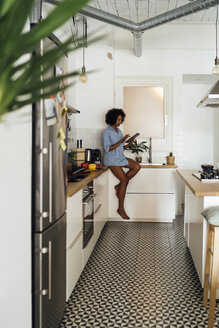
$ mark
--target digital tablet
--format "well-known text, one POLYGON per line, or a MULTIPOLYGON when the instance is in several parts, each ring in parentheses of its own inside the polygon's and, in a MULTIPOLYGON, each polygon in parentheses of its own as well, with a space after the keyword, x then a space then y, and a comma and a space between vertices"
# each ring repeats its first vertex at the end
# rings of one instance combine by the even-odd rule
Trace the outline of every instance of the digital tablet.
POLYGON ((134 134, 132 137, 131 137, 126 140, 125 142, 128 143, 134 138, 135 138, 141 134, 139 133, 134 134))

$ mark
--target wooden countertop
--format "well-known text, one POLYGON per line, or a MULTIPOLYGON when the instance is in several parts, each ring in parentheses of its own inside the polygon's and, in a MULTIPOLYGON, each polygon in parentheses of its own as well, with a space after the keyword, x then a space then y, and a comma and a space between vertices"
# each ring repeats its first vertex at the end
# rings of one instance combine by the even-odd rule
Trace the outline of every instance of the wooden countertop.
POLYGON ((195 196, 201 197, 202 196, 219 196, 219 183, 215 182, 208 183, 204 182, 204 183, 192 175, 193 173, 197 173, 199 171, 195 170, 176 170, 176 171, 195 196))
POLYGON ((151 163, 153 164, 140 164, 141 166, 141 168, 162 168, 160 169, 167 168, 178 168, 178 166, 176 165, 170 165, 164 164, 166 165, 155 164, 151 163))
POLYGON ((85 178, 78 182, 68 182, 67 185, 67 197, 70 197, 85 186, 87 184, 94 179, 96 179, 98 177, 108 169, 109 168, 105 167, 103 169, 96 171, 90 171, 90 172, 89 176, 85 178))
MULTIPOLYGON (((85 186, 88 183, 94 179, 95 179, 98 177, 108 169, 108 167, 104 167, 103 169, 96 171, 90 171, 90 172, 89 176, 78 182, 68 182, 67 185, 67 197, 70 197, 85 186)), ((143 168, 176 168, 179 166, 175 165, 164 165, 148 164, 144 164, 140 166, 143 168)))

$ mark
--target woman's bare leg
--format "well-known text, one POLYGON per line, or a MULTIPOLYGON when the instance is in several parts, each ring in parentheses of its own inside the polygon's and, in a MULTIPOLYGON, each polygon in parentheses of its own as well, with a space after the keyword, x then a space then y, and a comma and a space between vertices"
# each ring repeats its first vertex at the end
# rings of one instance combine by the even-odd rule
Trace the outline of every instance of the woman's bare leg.
POLYGON ((124 200, 127 186, 129 181, 121 166, 111 166, 109 167, 111 171, 120 181, 118 190, 116 190, 117 192, 117 196, 119 200, 119 206, 117 211, 120 216, 124 219, 130 219, 126 213, 124 209, 124 200))
MULTIPOLYGON (((137 173, 141 168, 141 166, 135 161, 133 159, 127 158, 128 162, 128 165, 124 166, 130 170, 126 173, 125 173, 128 180, 132 179, 137 173)), ((118 184, 114 187, 116 191, 116 196, 118 197, 120 187, 120 183, 118 184)))
POLYGON ((127 158, 128 162, 128 163, 129 164, 124 167, 129 168, 129 170, 126 174, 126 175, 128 179, 129 180, 133 178, 138 172, 141 168, 141 166, 135 161, 133 159, 127 158))

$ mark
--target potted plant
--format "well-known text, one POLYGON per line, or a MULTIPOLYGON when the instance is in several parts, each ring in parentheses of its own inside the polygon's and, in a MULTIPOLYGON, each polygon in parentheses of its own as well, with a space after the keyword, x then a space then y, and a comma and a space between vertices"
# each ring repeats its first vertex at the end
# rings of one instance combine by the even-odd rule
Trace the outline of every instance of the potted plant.
POLYGON ((127 150, 131 150, 133 154, 134 153, 138 154, 137 155, 136 158, 135 158, 138 163, 141 163, 142 161, 142 157, 140 156, 139 155, 145 151, 146 151, 150 148, 147 146, 146 145, 147 141, 143 141, 139 143, 138 144, 137 140, 133 140, 135 141, 128 147, 127 146, 127 150))
POLYGON ((170 152, 168 157, 167 155, 166 157, 167 165, 174 165, 175 157, 175 155, 174 157, 172 152, 170 152))

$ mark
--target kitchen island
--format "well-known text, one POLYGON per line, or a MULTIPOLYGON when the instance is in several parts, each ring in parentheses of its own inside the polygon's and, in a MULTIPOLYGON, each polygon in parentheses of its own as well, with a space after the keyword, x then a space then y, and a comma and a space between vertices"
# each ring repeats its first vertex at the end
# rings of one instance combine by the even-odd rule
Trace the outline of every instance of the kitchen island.
MULTIPOLYGON (((140 163, 141 169, 129 182, 126 193, 125 202, 125 208, 131 219, 131 221, 154 222, 172 222, 175 217, 176 211, 175 201, 176 187, 176 171, 177 165, 165 165, 153 163, 152 164, 146 163, 140 163)), ((113 221, 122 221, 116 210, 118 201, 115 194, 114 186, 118 183, 118 179, 109 171, 109 205, 108 220, 113 221)))
POLYGON ((207 242, 207 231, 208 227, 206 221, 201 214, 202 210, 208 207, 219 205, 219 182, 202 182, 193 175, 193 173, 198 173, 198 171, 192 170, 177 170, 178 175, 180 176, 185 184, 185 199, 184 222, 184 236, 191 253, 198 275, 203 287, 204 277, 204 273, 205 261, 207 242))

